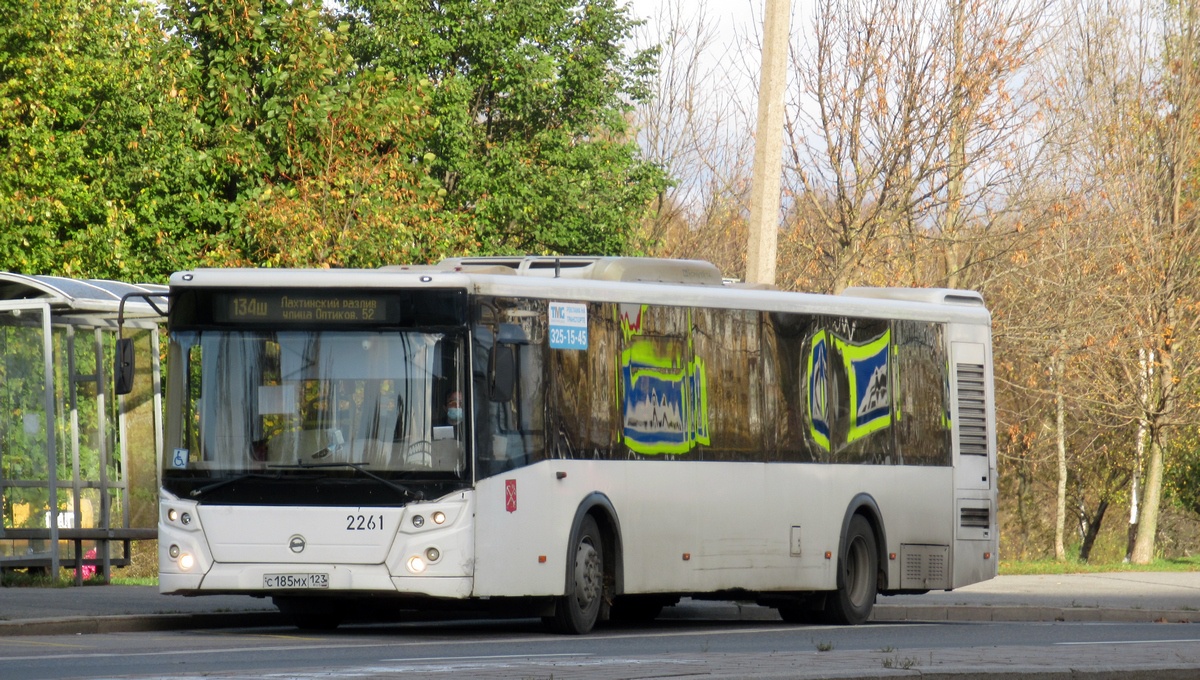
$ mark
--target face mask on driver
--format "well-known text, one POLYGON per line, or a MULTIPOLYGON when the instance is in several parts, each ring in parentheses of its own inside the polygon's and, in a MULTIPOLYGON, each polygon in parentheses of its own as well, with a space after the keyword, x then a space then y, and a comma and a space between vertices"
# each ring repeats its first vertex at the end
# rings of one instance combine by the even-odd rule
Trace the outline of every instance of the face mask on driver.
POLYGON ((463 418, 463 408, 453 407, 447 410, 447 416, 449 421, 453 424, 457 424, 461 422, 463 418))

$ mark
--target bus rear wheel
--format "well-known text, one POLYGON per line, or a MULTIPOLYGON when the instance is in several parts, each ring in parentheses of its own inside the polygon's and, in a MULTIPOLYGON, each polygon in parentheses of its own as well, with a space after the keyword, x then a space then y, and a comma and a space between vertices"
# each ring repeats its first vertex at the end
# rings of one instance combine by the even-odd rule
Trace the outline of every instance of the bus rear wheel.
POLYGON ((556 600, 554 615, 544 618, 544 622, 555 632, 578 635, 590 632, 597 622, 604 594, 604 548, 597 522, 589 515, 585 515, 580 524, 568 558, 572 567, 568 578, 566 594, 556 600))
POLYGON ((854 515, 850 521, 845 538, 845 550, 839 559, 837 578, 837 591, 828 595, 825 604, 824 618, 827 622, 840 625, 857 625, 867 620, 872 611, 877 592, 879 570, 876 536, 868 521, 861 515, 854 515))

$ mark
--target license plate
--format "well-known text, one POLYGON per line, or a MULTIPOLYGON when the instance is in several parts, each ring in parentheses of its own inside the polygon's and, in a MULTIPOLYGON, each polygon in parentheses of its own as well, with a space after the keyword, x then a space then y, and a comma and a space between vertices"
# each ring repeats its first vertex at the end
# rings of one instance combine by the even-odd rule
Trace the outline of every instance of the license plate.
POLYGON ((298 589, 329 588, 329 575, 325 573, 310 573, 306 574, 264 574, 263 587, 275 589, 298 589))

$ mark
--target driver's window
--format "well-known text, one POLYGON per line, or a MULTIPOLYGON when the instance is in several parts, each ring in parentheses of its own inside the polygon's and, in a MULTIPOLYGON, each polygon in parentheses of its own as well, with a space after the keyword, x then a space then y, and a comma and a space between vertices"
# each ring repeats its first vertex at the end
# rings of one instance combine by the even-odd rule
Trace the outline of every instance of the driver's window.
POLYGON ((434 363, 433 390, 437 406, 434 410, 430 431, 429 467, 436 471, 460 473, 465 467, 465 447, 467 423, 466 392, 460 369, 463 359, 460 342, 447 338, 439 344, 434 363))

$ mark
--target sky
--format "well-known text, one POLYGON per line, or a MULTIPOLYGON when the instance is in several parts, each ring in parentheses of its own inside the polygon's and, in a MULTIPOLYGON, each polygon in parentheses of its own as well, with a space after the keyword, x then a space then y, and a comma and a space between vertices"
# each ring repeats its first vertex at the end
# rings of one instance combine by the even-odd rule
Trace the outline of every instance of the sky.
MULTIPOLYGON (((739 81, 748 80, 735 86, 740 98, 748 95, 752 99, 756 90, 761 56, 759 48, 765 0, 625 0, 634 16, 647 21, 641 30, 643 35, 651 37, 661 35, 657 30, 658 21, 675 8, 680 9, 684 17, 693 19, 702 14, 704 29, 712 36, 705 53, 711 60, 725 62, 723 71, 739 81)), ((802 32, 811 29, 814 0, 789 0, 791 15, 790 34, 793 46, 804 43, 802 32)), ((650 39, 647 44, 659 42, 650 39)))
POLYGON ((745 33, 755 21, 761 22, 762 9, 764 0, 629 0, 628 4, 633 10, 634 14, 648 22, 648 27, 652 28, 657 16, 669 7, 678 6, 692 15, 703 9, 709 23, 717 33, 721 42, 733 46, 739 33, 745 33))
POLYGON ((653 20, 655 14, 662 8, 677 4, 693 12, 703 7, 708 15, 715 20, 719 20, 721 25, 730 29, 747 24, 751 13, 757 18, 761 16, 763 0, 629 0, 629 4, 637 15, 648 20, 653 20))
MULTIPOLYGON (((675 9, 679 9, 685 26, 701 17, 707 39, 701 65, 701 71, 721 73, 727 84, 722 88, 722 94, 732 94, 752 107, 757 89, 757 76, 761 60, 755 36, 760 35, 764 0, 628 0, 632 13, 647 23, 640 30, 644 40, 643 45, 656 44, 665 40, 665 31, 660 33, 658 23, 675 9)), ((794 4, 810 0, 790 0, 794 4)))

